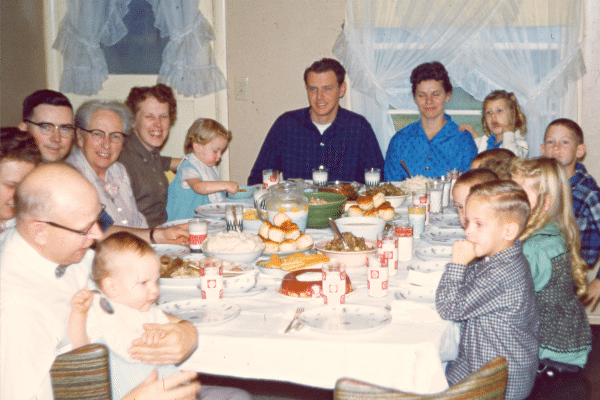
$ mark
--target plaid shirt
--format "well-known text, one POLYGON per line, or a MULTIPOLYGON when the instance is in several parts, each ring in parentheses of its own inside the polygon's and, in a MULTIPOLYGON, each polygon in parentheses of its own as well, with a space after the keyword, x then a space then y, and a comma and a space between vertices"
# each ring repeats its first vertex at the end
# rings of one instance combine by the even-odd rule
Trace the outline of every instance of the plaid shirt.
POLYGON ((275 169, 282 171, 285 179, 295 178, 312 179, 312 169, 324 165, 328 170, 330 181, 337 180, 364 182, 364 172, 366 168, 380 168, 383 176, 384 161, 382 153, 372 128, 364 117, 340 107, 332 124, 321 134, 310 118, 309 107, 284 113, 275 121, 264 142, 248 179, 248 185, 262 183, 262 169, 275 169))
POLYGON ((528 396, 533 386, 538 366, 539 332, 539 316, 531 274, 528 263, 522 252, 522 243, 517 240, 513 246, 492 256, 474 261, 467 265, 448 263, 436 292, 436 303, 437 311, 443 319, 461 321, 461 335, 458 357, 450 363, 446 373, 450 385, 455 384, 480 368, 497 356, 503 356, 508 360, 509 370, 506 399, 523 399, 528 396))
MULTIPOLYGON (((595 264, 600 254, 600 189, 597 185, 595 180, 581 163, 576 163, 576 172, 570 179, 570 183, 572 191, 574 212, 580 232, 581 242, 581 254, 584 260, 591 266, 595 264)), ((600 280, 600 273, 598 276, 600 280)))

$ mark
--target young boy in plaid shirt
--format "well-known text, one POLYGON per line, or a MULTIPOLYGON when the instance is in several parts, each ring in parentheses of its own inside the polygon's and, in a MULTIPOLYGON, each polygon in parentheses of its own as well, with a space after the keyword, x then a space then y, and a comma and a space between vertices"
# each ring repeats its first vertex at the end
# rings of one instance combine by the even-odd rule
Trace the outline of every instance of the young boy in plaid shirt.
MULTIPOLYGON (((565 169, 572 189, 574 212, 581 235, 581 256, 592 269, 600 255, 600 189, 594 179, 580 162, 586 154, 586 148, 584 142, 582 129, 577 123, 569 119, 561 118, 551 122, 546 129, 544 142, 541 146, 541 155, 556 159, 565 169)), ((589 285, 587 295, 581 300, 585 303, 596 305, 600 299, 600 273, 589 285)))
POLYGON ((522 250, 522 243, 517 239, 522 232, 530 213, 530 207, 526 193, 513 181, 492 181, 473 186, 466 200, 466 240, 457 241, 453 244, 452 261, 447 265, 436 292, 436 305, 438 313, 443 319, 461 322, 461 335, 458 357, 447 365, 446 376, 450 385, 456 384, 498 356, 506 357, 508 363, 508 380, 505 399, 522 400, 528 396, 533 386, 538 367, 539 315, 530 268, 522 250))

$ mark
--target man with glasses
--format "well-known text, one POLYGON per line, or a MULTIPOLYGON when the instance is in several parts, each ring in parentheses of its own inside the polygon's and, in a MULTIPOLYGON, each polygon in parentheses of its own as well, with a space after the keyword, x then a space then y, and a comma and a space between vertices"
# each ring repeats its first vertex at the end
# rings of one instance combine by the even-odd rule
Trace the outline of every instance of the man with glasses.
MULTIPOLYGON (((16 190, 16 228, 5 232, 6 236, 0 247, 1 282, 0 305, 1 330, 0 399, 52 399, 49 369, 59 349, 68 342, 67 323, 71 309, 71 297, 88 282, 93 254, 89 249, 93 242, 102 238, 103 234, 97 223, 102 209, 96 190, 77 170, 63 163, 53 163, 40 166, 28 175, 16 190)), ((184 321, 182 323, 161 325, 164 329, 164 335, 157 346, 135 346, 131 347, 133 359, 159 364, 181 363, 194 351, 197 345, 197 330, 191 323, 184 321)), ((157 392, 164 390, 161 381, 152 386, 155 395, 145 398, 174 398, 174 396, 160 397, 157 392)), ((185 380, 193 378, 193 374, 184 375, 185 380)), ((197 390, 199 386, 192 384, 189 389, 197 390)), ((146 382, 141 385, 149 385, 155 382, 146 382)))
POLYGON ((92 184, 96 189, 102 203, 106 205, 106 211, 115 222, 120 226, 136 228, 148 228, 145 216, 138 211, 128 174, 124 166, 117 161, 123 147, 125 136, 130 133, 132 116, 128 108, 123 103, 94 100, 82 104, 76 112, 75 121, 77 127, 76 140, 78 148, 67 158, 66 162, 78 169, 92 184))
POLYGON ((33 135, 41 151, 43 160, 48 162, 61 161, 65 159, 69 153, 71 149, 75 132, 75 128, 73 125, 73 108, 68 98, 61 93, 50 90, 39 90, 26 98, 23 104, 23 120, 19 125, 19 129, 26 131, 33 135))

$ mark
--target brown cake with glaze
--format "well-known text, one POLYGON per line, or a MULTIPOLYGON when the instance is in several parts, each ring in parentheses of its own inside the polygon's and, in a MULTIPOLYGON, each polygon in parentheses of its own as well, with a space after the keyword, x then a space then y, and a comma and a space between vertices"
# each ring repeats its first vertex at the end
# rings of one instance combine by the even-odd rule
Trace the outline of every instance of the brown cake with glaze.
MULTIPOLYGON (((281 285, 277 292, 292 297, 308 298, 315 297, 321 297, 322 288, 321 269, 303 269, 288 273, 283 277, 281 285), (298 280, 298 277, 303 274, 310 273, 318 273, 319 279, 313 280, 298 280), (315 294, 315 290, 319 292, 315 294)), ((346 295, 352 291, 351 281, 346 273, 346 295)))

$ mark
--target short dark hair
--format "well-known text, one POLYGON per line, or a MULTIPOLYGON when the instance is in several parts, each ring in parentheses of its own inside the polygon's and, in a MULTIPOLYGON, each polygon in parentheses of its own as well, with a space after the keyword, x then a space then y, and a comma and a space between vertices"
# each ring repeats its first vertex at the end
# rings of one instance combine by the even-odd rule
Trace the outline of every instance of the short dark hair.
POLYGON ((329 58, 323 58, 322 60, 316 61, 309 67, 305 70, 304 75, 304 81, 306 85, 309 72, 320 73, 330 71, 334 72, 336 76, 338 84, 341 86, 345 79, 345 74, 346 72, 343 66, 336 60, 329 58))
POLYGON ((567 118, 558 118, 560 119, 553 120, 547 127, 545 131, 544 139, 550 127, 555 126, 562 126, 571 131, 571 132, 575 137, 578 142, 577 144, 580 144, 584 143, 584 138, 583 131, 579 124, 572 120, 567 118))
POLYGON ((486 182, 499 180, 497 174, 491 170, 482 168, 474 169, 467 171, 459 176, 454 185, 454 186, 466 184, 467 185, 472 186, 486 182))
POLYGON ((154 97, 159 103, 168 103, 170 124, 172 127, 176 121, 177 111, 177 103, 173 91, 169 86, 160 83, 151 87, 133 87, 130 91, 125 103, 130 109, 135 120, 136 115, 140 108, 139 104, 150 97, 154 97))
POLYGON ((453 89, 448 73, 444 66, 438 61, 424 63, 419 65, 411 71, 410 81, 412 85, 412 94, 415 95, 417 85, 423 81, 432 80, 440 81, 446 93, 451 93, 453 89))
POLYGON ((0 130, 0 161, 7 159, 27 162, 36 166, 42 162, 42 158, 41 153, 32 135, 27 132, 22 131, 15 127, 2 127, 0 130))
POLYGON ((44 89, 45 90, 38 90, 27 97, 23 102, 22 120, 29 119, 33 116, 34 110, 37 106, 44 104, 55 106, 62 106, 69 107, 72 111, 73 109, 72 105, 67 97, 63 94, 56 91, 44 89))

